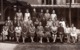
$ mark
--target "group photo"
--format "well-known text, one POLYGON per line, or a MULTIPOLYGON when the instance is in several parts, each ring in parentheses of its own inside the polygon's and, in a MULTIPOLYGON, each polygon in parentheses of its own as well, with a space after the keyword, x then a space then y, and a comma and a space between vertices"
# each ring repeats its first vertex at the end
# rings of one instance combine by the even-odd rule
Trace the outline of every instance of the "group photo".
POLYGON ((3 41, 8 40, 10 41, 15 40, 15 42, 19 42, 21 39, 23 44, 24 42, 25 44, 25 40, 26 42, 28 37, 30 40, 30 42, 37 42, 42 43, 45 38, 46 40, 44 41, 48 42, 51 42, 51 40, 54 44, 57 40, 58 38, 58 41, 62 43, 66 41, 66 43, 74 43, 78 42, 78 34, 80 33, 80 29, 78 29, 73 25, 75 24, 71 24, 71 28, 68 23, 67 25, 66 22, 64 19, 64 18, 57 19, 59 18, 57 18, 57 14, 55 13, 55 9, 54 11, 53 9, 51 14, 49 13, 49 9, 46 9, 46 10, 45 14, 43 9, 40 10, 40 12, 36 12, 36 10, 37 9, 33 8, 33 12, 31 13, 30 14, 29 9, 26 9, 24 15, 23 14, 21 11, 21 9, 18 10, 18 13, 17 11, 14 17, 14 20, 11 20, 9 15, 7 18, 7 20, 6 20, 4 25, 2 29, 1 35, 3 39, 1 40, 5 40, 3 41))
POLYGON ((0 50, 80 50, 80 0, 0 0, 0 50))

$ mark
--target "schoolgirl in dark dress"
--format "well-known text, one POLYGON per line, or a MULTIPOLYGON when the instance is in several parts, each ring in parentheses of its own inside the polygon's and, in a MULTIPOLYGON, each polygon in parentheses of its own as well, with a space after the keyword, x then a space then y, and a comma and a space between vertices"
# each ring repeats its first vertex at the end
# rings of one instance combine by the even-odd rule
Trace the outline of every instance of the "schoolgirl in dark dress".
POLYGON ((34 25, 32 24, 34 23, 32 23, 29 28, 29 33, 31 41, 32 42, 34 42, 35 33, 36 29, 34 25))

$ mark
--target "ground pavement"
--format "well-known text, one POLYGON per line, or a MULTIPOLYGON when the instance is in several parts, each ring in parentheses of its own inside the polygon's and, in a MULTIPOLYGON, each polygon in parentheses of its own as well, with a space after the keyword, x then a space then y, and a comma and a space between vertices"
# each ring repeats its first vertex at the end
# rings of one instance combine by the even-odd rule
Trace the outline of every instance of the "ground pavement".
POLYGON ((57 44, 51 43, 41 43, 43 44, 37 43, 24 43, 26 44, 21 43, 9 42, 0 42, 0 50, 80 50, 80 44, 78 43, 74 44, 70 44, 62 43, 64 44, 60 43, 55 43, 57 44))

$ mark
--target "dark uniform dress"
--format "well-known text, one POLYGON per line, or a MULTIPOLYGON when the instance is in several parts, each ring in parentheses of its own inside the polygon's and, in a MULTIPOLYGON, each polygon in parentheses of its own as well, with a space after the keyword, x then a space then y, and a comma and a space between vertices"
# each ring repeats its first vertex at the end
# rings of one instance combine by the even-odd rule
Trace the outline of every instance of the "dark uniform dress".
POLYGON ((64 35, 64 28, 60 26, 59 28, 58 26, 58 30, 56 31, 58 31, 57 35, 64 35))
POLYGON ((45 26, 45 35, 43 36, 47 37, 51 37, 50 28, 49 26, 45 26))
POLYGON ((33 12, 32 14, 32 18, 31 18, 34 23, 37 17, 37 12, 33 12))
POLYGON ((44 15, 44 13, 39 13, 39 21, 41 21, 43 19, 44 15))
POLYGON ((14 23, 10 20, 8 20, 8 22, 7 20, 5 24, 7 24, 8 28, 14 23))
MULTIPOLYGON (((9 28, 12 24, 13 22, 11 20, 7 20, 6 23, 8 27, 8 29, 9 29, 9 28)), ((7 35, 8 39, 9 41, 10 34, 9 30, 8 31, 8 37, 7 35)))
POLYGON ((38 26, 37 29, 37 36, 39 37, 43 37, 44 35, 44 31, 43 26, 38 26))
POLYGON ((13 22, 11 20, 7 20, 9 21, 6 21, 7 26, 11 27, 9 26, 11 26, 13 22))
POLYGON ((10 36, 10 37, 14 37, 15 33, 14 35, 14 26, 10 26, 9 30, 10 36))
POLYGON ((28 38, 28 27, 27 26, 23 26, 22 29, 22 37, 26 38, 27 36, 28 38))
POLYGON ((14 27, 16 27, 18 23, 16 22, 18 21, 14 21, 13 23, 14 27))
POLYGON ((35 26, 33 26, 31 27, 30 25, 29 29, 29 33, 30 37, 34 37, 35 35, 35 26))
POLYGON ((39 24, 39 21, 35 21, 34 23, 36 29, 39 24))
POLYGON ((45 27, 47 23, 46 19, 42 19, 41 22, 42 22, 42 26, 45 27))

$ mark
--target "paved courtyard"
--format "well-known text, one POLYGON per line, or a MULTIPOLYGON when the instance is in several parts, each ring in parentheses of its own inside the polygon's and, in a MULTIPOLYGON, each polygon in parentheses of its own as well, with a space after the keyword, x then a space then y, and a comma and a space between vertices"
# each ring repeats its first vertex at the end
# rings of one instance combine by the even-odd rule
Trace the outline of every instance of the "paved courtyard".
POLYGON ((0 45, 0 50, 80 50, 80 44, 68 44, 64 43, 66 44, 56 43, 57 44, 49 43, 42 43, 44 44, 36 43, 24 43, 26 44, 18 43, 19 44, 12 42, 14 43, 5 43, 1 42, 0 45))

